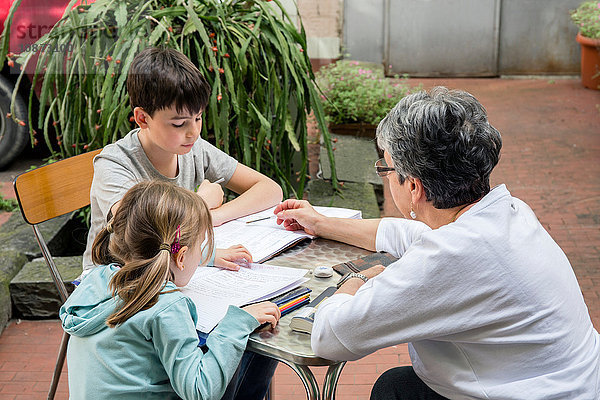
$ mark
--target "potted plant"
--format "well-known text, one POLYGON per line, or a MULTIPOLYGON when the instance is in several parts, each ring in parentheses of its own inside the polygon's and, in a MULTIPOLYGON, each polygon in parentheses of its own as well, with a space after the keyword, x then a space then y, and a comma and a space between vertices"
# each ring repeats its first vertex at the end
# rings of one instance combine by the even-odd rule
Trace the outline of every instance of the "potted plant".
MULTIPOLYGON (((20 64, 22 68, 14 93, 26 72, 28 63, 35 64, 32 87, 29 98, 29 115, 16 121, 30 131, 33 143, 44 140, 59 159, 102 147, 120 138, 134 127, 125 84, 127 71, 135 55, 147 46, 170 46, 186 54, 205 76, 213 89, 204 118, 202 136, 242 162, 273 178, 281 184, 286 196, 294 194, 301 199, 307 174, 307 115, 313 113, 325 139, 330 138, 306 49, 306 38, 301 22, 297 28, 279 1, 229 0, 175 0, 117 1, 97 0, 89 4, 71 0, 61 20, 33 45, 16 56, 8 53, 10 20, 21 0, 13 2, 0 43, 0 63, 20 64), (39 116, 32 113, 36 85, 39 89, 39 116)), ((329 157, 334 162, 330 140, 326 140, 329 157)), ((337 178, 332 176, 332 185, 337 188, 337 178)))
POLYGON ((327 122, 332 133, 349 134, 360 136, 374 137, 376 125, 402 97, 408 94, 411 90, 405 79, 401 79, 396 74, 395 79, 386 78, 382 67, 369 63, 350 60, 341 60, 321 68, 316 74, 317 82, 322 91, 321 99, 327 122))
POLYGON ((600 89, 600 1, 585 1, 577 9, 571 11, 571 19, 576 24, 579 29, 576 39, 581 45, 581 77, 583 86, 596 90, 600 89))

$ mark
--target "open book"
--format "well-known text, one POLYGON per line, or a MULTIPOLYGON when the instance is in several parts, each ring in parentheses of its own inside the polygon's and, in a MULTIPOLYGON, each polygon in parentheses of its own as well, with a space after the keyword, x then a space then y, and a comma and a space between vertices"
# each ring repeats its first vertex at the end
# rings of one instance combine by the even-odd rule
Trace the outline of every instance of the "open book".
MULTIPOLYGON (((260 263, 280 253, 284 250, 306 239, 311 239, 315 237, 303 231, 287 231, 282 225, 277 225, 273 207, 269 209, 234 220, 214 228, 216 248, 227 248, 233 245, 242 244, 252 255, 254 262, 260 263), (251 221, 257 222, 246 223, 251 221)), ((314 206, 316 211, 329 217, 361 219, 362 215, 361 211, 343 208, 314 206)))
POLYGON ((258 264, 250 264, 249 268, 242 268, 238 271, 232 271, 211 267, 199 267, 186 287, 181 288, 182 293, 190 297, 196 306, 198 318, 196 327, 199 331, 208 333, 216 326, 225 315, 229 305, 240 306, 269 299, 299 286, 309 279, 304 277, 308 270, 304 269, 292 268, 258 264))

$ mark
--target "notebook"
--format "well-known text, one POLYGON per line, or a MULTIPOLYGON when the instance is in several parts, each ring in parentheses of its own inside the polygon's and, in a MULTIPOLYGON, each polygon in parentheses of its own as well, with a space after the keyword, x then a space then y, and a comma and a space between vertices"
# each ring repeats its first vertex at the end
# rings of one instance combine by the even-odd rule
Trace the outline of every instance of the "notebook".
MULTIPOLYGON (((215 244, 216 248, 227 248, 233 245, 242 244, 252 255, 254 262, 259 263, 269 259, 300 242, 309 239, 316 238, 301 230, 297 231, 289 231, 276 223, 276 218, 273 213, 274 207, 269 209, 234 220, 214 228, 215 244)), ((360 219, 362 215, 361 211, 343 208, 314 206, 317 212, 330 217, 360 219)))
POLYGON ((308 270, 304 269, 258 264, 252 264, 247 268, 240 268, 239 272, 210 267, 199 267, 186 287, 181 288, 181 292, 189 297, 194 303, 196 307, 198 320, 195 328, 202 332, 208 333, 215 327, 226 314, 229 305, 240 306, 270 299, 299 286, 309 279, 304 277, 308 270))

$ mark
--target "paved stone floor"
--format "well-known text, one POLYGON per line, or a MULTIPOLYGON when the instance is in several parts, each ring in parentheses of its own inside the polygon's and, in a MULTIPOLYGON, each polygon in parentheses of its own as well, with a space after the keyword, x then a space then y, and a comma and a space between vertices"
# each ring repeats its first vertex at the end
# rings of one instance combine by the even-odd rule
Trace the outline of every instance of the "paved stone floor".
MULTIPOLYGON (((574 268, 595 327, 600 330, 600 92, 582 88, 576 79, 419 79, 411 82, 422 83, 424 88, 442 84, 449 87, 465 89, 475 95, 487 108, 490 120, 503 135, 502 159, 492 175, 492 184, 505 183, 514 196, 519 197, 530 205, 543 225, 565 251, 574 268)), ((43 399, 49 383, 61 334, 57 321, 12 321, 0 337, 0 399, 43 399)), ((343 372, 338 386, 337 399, 366 399, 378 375, 392 366, 410 364, 405 344, 384 349, 359 361, 348 363, 343 372)), ((298 379, 287 366, 279 366, 274 379, 274 398, 279 399, 305 399, 304 390, 298 379)), ((387 194, 383 215, 391 216, 398 215, 387 194)), ((57 398, 64 399, 68 397, 65 374, 60 384, 57 398)), ((322 384, 325 368, 314 368, 317 378, 322 384)), ((0 183, 0 192, 11 194, 11 185, 0 183)))

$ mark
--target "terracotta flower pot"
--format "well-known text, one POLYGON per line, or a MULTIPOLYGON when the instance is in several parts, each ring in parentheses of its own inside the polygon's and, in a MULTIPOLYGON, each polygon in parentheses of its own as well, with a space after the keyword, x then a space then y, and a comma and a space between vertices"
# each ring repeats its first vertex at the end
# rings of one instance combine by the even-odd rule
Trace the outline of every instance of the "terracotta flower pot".
POLYGON ((583 36, 578 32, 576 39, 581 46, 581 77, 583 86, 591 89, 600 90, 600 39, 593 39, 583 36))

